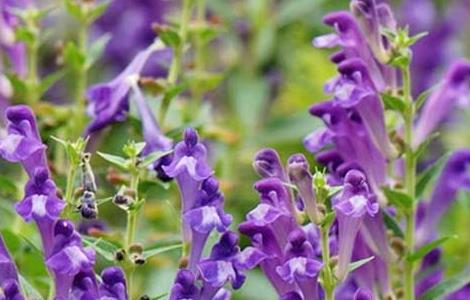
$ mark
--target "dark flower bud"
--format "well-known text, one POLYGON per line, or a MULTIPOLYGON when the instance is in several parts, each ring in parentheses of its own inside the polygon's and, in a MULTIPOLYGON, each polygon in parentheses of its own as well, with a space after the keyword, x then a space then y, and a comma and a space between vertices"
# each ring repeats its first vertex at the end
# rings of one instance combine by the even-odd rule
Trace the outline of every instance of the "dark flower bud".
POLYGON ((124 249, 120 249, 116 251, 114 255, 115 256, 115 260, 118 261, 124 261, 126 256, 126 253, 124 249))
POLYGON ((127 196, 120 194, 116 194, 112 200, 114 204, 119 205, 125 205, 129 204, 129 198, 127 196))
POLYGON ((55 225, 54 228, 54 236, 62 235, 68 237, 72 235, 74 231, 74 227, 72 223, 70 221, 64 220, 58 220, 55 225))
POLYGON ((184 140, 185 144, 189 147, 194 147, 198 142, 198 135, 196 131, 192 128, 186 128, 184 132, 184 140))

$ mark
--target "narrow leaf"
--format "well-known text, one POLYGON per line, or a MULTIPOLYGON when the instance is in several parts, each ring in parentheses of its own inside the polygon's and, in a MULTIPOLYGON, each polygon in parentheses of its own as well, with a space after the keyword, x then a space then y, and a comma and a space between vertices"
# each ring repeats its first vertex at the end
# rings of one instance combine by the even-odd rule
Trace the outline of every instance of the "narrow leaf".
POLYGON ((96 40, 90 47, 88 51, 88 53, 86 61, 86 67, 87 69, 94 65, 96 62, 101 56, 106 46, 110 40, 111 38, 111 34, 105 34, 96 40))
POLYGON ((382 100, 386 109, 396 111, 403 113, 405 111, 406 107, 406 106, 405 102, 401 98, 391 95, 387 93, 383 93, 382 96, 382 100))
POLYGON ((396 220, 384 210, 382 210, 383 217, 384 221, 386 227, 392 231, 395 236, 399 237, 404 238, 404 234, 401 228, 396 220))
POLYGON ((46 91, 50 89, 50 87, 64 76, 66 72, 65 70, 61 70, 56 72, 55 72, 47 76, 43 79, 42 80, 40 85, 39 90, 40 95, 43 95, 46 91))
POLYGON ((376 257, 372 256, 361 260, 350 263, 348 268, 349 270, 349 272, 351 272, 357 269, 362 266, 371 261, 376 257))
POLYGON ((403 192, 384 187, 383 190, 385 195, 391 204, 397 205, 396 206, 406 210, 410 208, 411 207, 413 203, 413 199, 409 196, 403 192))
POLYGON ((115 259, 115 253, 119 250, 118 246, 101 238, 96 238, 87 236, 82 238, 85 245, 92 248, 99 254, 104 258, 109 261, 114 261, 115 259))
POLYGON ((118 166, 123 169, 127 169, 129 165, 129 164, 128 160, 122 157, 114 155, 104 153, 100 152, 97 152, 100 157, 109 162, 118 166))
POLYGON ((162 294, 151 299, 154 300, 159 300, 165 298, 168 294, 169 293, 166 293, 162 294))
POLYGON ((418 177, 417 179, 416 190, 416 198, 420 198, 423 194, 427 186, 430 182, 442 169, 445 163, 448 159, 449 158, 449 154, 445 154, 440 158, 433 164, 422 172, 418 177))
POLYGON ((448 236, 440 238, 424 245, 418 249, 413 253, 409 255, 408 254, 407 260, 410 261, 416 261, 422 258, 432 250, 450 239, 455 239, 458 237, 455 235, 451 236, 448 236))
POLYGON ((173 250, 182 248, 182 244, 180 242, 179 244, 166 246, 158 247, 152 249, 148 249, 143 251, 143 255, 144 259, 147 259, 153 256, 166 252, 173 250))
POLYGON ((446 279, 429 290, 419 299, 421 300, 433 300, 442 299, 446 296, 458 290, 463 287, 470 282, 470 267, 467 267, 464 271, 457 275, 450 278, 446 279))
POLYGON ((140 165, 141 166, 145 168, 146 167, 147 167, 160 158, 169 154, 173 151, 172 150, 170 151, 159 151, 153 152, 148 155, 144 157, 140 165))
POLYGON ((21 289, 28 300, 29 299, 42 300, 44 299, 40 293, 34 288, 32 284, 27 281, 21 274, 19 274, 19 278, 21 289))

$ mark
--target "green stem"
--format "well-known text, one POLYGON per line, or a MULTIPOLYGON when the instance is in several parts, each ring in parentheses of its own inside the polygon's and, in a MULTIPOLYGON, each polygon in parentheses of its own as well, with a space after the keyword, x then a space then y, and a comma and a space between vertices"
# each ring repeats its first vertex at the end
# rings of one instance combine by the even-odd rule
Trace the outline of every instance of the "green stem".
MULTIPOLYGON (((174 53, 167 79, 169 85, 172 86, 176 84, 181 71, 184 52, 184 48, 186 43, 188 32, 189 21, 191 16, 191 6, 192 0, 183 0, 180 28, 179 29, 180 42, 176 48, 174 49, 174 53)), ((169 108, 170 103, 172 99, 167 97, 164 97, 161 104, 160 111, 159 120, 162 127, 164 123, 167 112, 169 108)))
POLYGON ((320 228, 321 240, 322 253, 323 265, 323 287, 325 291, 325 300, 333 300, 334 296, 335 282, 330 264, 330 260, 329 237, 328 232, 329 234, 329 226, 320 228))
MULTIPOLYGON (((127 213, 127 221, 125 241, 125 250, 129 252, 129 247, 134 243, 135 235, 137 227, 138 214, 140 209, 138 204, 137 207, 130 207, 127 213)), ((135 195, 134 204, 139 202, 138 190, 139 176, 140 175, 138 169, 131 171, 132 175, 131 182, 130 186, 131 190, 135 191, 135 195)), ((126 273, 128 288, 128 293, 131 300, 132 298, 132 292, 134 276, 135 267, 133 263, 126 268, 126 273)))
MULTIPOLYGON (((73 127, 76 134, 80 134, 85 124, 86 98, 85 96, 88 78, 86 60, 76 69, 76 74, 75 101, 75 106, 78 112, 74 115, 78 118, 76 125, 75 123, 73 127)), ((88 28, 88 24, 85 22, 80 22, 78 30, 78 41, 77 43, 79 51, 86 58, 87 50, 88 28)))
MULTIPOLYGON (((403 91, 405 100, 407 104, 407 109, 404 114, 404 130, 406 150, 405 153, 405 185, 407 194, 413 199, 415 198, 416 170, 416 158, 414 154, 412 146, 413 138, 413 122, 415 111, 414 103, 411 94, 410 71, 408 66, 407 68, 403 70, 403 91)), ((405 242, 408 254, 414 252, 414 237, 416 206, 414 200, 411 208, 405 213, 406 221, 405 242)), ((405 281, 404 284, 405 300, 410 300, 414 299, 414 262, 405 259, 404 266, 404 277, 405 281)))
POLYGON ((66 211, 66 216, 69 217, 72 210, 74 206, 73 196, 74 188, 74 183, 76 175, 77 167, 75 166, 70 166, 69 169, 67 176, 66 188, 65 199, 67 206, 65 213, 66 211))

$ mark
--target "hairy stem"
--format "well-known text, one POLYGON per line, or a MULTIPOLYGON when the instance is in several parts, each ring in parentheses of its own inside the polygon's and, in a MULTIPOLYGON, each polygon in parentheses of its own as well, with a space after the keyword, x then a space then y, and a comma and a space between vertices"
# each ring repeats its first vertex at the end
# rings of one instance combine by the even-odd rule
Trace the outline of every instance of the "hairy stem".
MULTIPOLYGON (((416 167, 416 158, 413 152, 412 144, 413 138, 413 122, 415 111, 415 106, 410 91, 411 87, 410 78, 410 71, 408 66, 407 68, 403 70, 403 91, 405 100, 407 104, 407 109, 404 114, 404 130, 406 150, 405 153, 405 182, 406 192, 413 200, 415 197, 416 167)), ((415 220, 416 206, 414 200, 412 205, 408 212, 406 212, 406 219, 405 242, 408 254, 414 252, 414 238, 415 220)), ((405 259, 404 266, 404 284, 405 300, 410 300, 414 299, 414 266, 413 262, 405 259)))

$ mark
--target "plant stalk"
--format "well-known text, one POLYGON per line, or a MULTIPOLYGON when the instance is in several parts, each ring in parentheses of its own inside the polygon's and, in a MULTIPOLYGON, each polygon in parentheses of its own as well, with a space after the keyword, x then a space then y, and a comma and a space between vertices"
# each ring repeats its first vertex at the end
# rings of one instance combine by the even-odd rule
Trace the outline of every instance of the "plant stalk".
MULTIPOLYGON (((411 96, 410 70, 408 65, 403 71, 403 90, 404 98, 407 104, 407 108, 404 114, 404 130, 406 150, 405 153, 405 182, 406 192, 412 200, 413 199, 411 208, 405 214, 406 219, 405 242, 408 255, 413 252, 415 247, 414 242, 415 221, 416 207, 414 199, 415 199, 416 171, 416 158, 414 154, 412 146, 413 138, 413 121, 415 112, 415 108, 413 100, 411 96)), ((404 264, 404 286, 405 300, 413 300, 415 296, 414 287, 414 262, 405 259, 404 264)))

